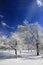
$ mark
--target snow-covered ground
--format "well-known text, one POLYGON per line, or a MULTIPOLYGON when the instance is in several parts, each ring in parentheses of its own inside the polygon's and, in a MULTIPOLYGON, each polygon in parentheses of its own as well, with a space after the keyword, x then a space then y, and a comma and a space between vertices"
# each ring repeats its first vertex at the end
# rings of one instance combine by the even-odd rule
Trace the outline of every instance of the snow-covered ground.
POLYGON ((43 53, 41 56, 41 54, 38 56, 36 56, 36 51, 32 50, 33 51, 29 50, 30 51, 26 50, 25 51, 23 50, 21 51, 21 55, 19 50, 18 53, 18 57, 16 59, 14 50, 10 51, 12 50, 8 50, 6 51, 0 50, 0 65, 43 65, 43 53))
POLYGON ((0 60, 0 65, 43 65, 43 59, 31 60, 33 59, 29 60, 31 59, 25 59, 27 60, 23 59, 17 58, 19 59, 12 59, 0 60))

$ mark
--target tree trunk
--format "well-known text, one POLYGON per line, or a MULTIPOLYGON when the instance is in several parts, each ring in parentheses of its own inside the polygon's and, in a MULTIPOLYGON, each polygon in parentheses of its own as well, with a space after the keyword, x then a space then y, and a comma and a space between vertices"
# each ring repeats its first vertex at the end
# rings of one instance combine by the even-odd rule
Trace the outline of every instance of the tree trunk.
POLYGON ((39 45, 38 47, 39 43, 36 43, 37 55, 38 57, 39 55, 39 45))
POLYGON ((15 49, 15 54, 17 58, 17 49, 15 49))
POLYGON ((21 55, 21 51, 20 49, 20 53, 21 55))

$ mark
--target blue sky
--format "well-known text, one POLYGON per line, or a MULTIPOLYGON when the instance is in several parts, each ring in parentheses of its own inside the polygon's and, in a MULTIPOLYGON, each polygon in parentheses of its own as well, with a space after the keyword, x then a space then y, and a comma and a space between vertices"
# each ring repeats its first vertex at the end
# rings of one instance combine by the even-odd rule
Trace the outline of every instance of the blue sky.
POLYGON ((6 34, 10 32, 14 32, 17 28, 18 25, 21 24, 19 25, 23 24, 23 21, 26 20, 30 22, 30 23, 39 22, 43 28, 43 0, 0 0, 0 15, 3 15, 3 17, 0 17, 0 32, 1 30, 4 34, 6 31, 6 34), (4 27, 5 26, 2 26, 1 22, 3 22, 7 24, 9 27, 4 27), (14 29, 10 28, 8 28, 10 27, 14 27, 14 29))

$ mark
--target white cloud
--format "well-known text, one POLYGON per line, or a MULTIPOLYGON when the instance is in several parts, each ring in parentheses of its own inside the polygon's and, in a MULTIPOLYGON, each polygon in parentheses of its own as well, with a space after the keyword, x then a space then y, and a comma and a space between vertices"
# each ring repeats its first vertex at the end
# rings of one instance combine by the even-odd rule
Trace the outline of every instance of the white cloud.
POLYGON ((29 22, 27 20, 24 20, 23 22, 26 26, 29 22))
POLYGON ((43 6, 43 1, 41 0, 37 0, 37 4, 39 7, 43 6))
POLYGON ((11 27, 4 22, 1 22, 2 26, 6 26, 7 28, 14 29, 16 27, 11 27))
POLYGON ((6 26, 6 23, 2 22, 0 23, 4 26, 6 26))
POLYGON ((0 14, 0 18, 3 18, 5 16, 1 15, 0 14))

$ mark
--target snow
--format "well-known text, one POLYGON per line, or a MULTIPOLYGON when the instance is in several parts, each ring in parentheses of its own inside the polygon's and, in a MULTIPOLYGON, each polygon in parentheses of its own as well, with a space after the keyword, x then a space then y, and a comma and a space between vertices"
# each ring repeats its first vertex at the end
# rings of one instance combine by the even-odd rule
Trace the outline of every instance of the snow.
POLYGON ((30 59, 26 60, 21 59, 17 58, 19 59, 12 59, 2 60, 0 61, 0 65, 43 65, 43 60, 40 59, 36 60, 28 60, 30 59))
POLYGON ((0 65, 43 65, 43 55, 35 56, 37 55, 33 54, 37 52, 33 50, 31 51, 32 50, 27 51, 25 50, 26 51, 22 50, 20 55, 20 51, 18 51, 18 55, 19 55, 16 59, 14 50, 0 50, 0 65), (28 56, 28 54, 29 54, 29 55, 28 56))

